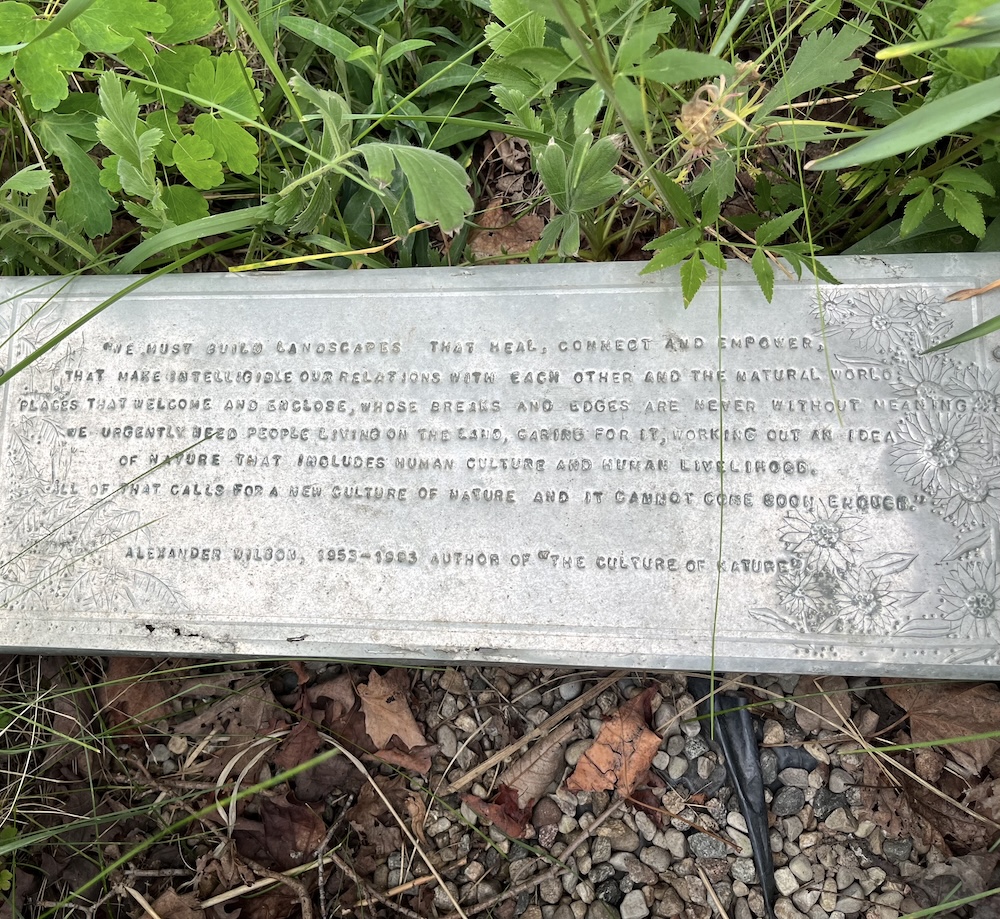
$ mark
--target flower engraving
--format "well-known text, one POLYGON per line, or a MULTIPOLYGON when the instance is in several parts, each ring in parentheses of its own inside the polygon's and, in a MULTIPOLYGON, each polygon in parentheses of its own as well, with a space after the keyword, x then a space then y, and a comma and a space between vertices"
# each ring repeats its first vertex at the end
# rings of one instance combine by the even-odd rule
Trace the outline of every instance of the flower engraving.
POLYGON ((903 441, 892 450, 895 468, 904 479, 932 494, 943 488, 953 490, 983 470, 986 462, 979 433, 967 419, 954 413, 931 414, 925 411, 918 411, 901 420, 898 425, 903 441))
POLYGON ((901 317, 908 322, 926 329, 934 328, 945 318, 941 305, 941 300, 930 291, 924 288, 905 290, 899 297, 899 312, 901 317))
POLYGON ((837 609, 846 631, 857 632, 864 634, 888 634, 897 622, 894 608, 897 600, 885 586, 885 579, 864 567, 844 572, 837 585, 837 609))
POLYGON ((955 484, 950 490, 943 488, 933 502, 936 511, 963 530, 992 525, 1000 523, 1000 477, 994 469, 971 475, 967 481, 955 484))
POLYGON ((942 618, 951 624, 954 634, 964 638, 1000 640, 1000 579, 995 561, 987 565, 969 566, 954 570, 944 577, 945 586, 941 589, 942 597, 938 607, 942 614, 942 618))
POLYGON ((844 323, 849 331, 850 337, 866 349, 881 354, 889 352, 892 347, 908 341, 912 326, 897 307, 891 291, 870 291, 854 299, 854 315, 844 323))
POLYGON ((897 373, 897 379, 890 384, 897 395, 907 398, 924 400, 931 403, 943 401, 952 395, 950 388, 951 382, 952 362, 939 354, 911 359, 905 358, 901 360, 897 373))
POLYGON ((829 509, 823 501, 817 501, 818 510, 797 510, 787 514, 778 536, 788 550, 800 558, 805 565, 821 569, 845 569, 855 564, 855 554, 858 541, 864 537, 860 518, 846 515, 841 509, 829 509))

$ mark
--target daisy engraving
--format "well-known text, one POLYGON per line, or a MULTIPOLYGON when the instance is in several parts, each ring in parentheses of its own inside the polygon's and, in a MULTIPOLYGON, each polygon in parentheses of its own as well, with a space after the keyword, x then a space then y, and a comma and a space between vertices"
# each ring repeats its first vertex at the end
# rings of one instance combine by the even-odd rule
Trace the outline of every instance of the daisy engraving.
POLYGON ((890 384, 897 395, 906 398, 926 400, 931 403, 950 398, 953 386, 951 380, 952 362, 940 355, 918 357, 913 359, 904 359, 897 372, 898 378, 890 384))
POLYGON ((845 322, 855 315, 853 298, 841 291, 834 289, 825 289, 820 291, 817 305, 813 309, 813 313, 825 323, 829 325, 838 325, 845 322))
POLYGON ((892 346, 907 343, 913 325, 906 320, 898 309, 891 292, 887 291, 870 291, 854 300, 854 315, 845 323, 849 330, 851 338, 868 350, 883 354, 889 352, 892 346))
POLYGON ((855 564, 857 542, 864 538, 860 518, 845 515, 842 510, 829 508, 820 500, 817 510, 797 510, 786 515, 779 536, 788 551, 798 556, 808 566, 824 569, 845 569, 855 564))
POLYGON ((1000 523, 1000 479, 995 470, 990 469, 970 476, 967 482, 959 482, 949 490, 943 489, 933 501, 935 509, 951 522, 963 529, 971 529, 1000 523))
POLYGON ((965 638, 987 638, 1000 641, 1000 623, 997 618, 1000 611, 1000 583, 995 562, 980 567, 954 570, 944 577, 945 585, 941 590, 942 598, 938 607, 946 620, 953 624, 955 634, 965 638))
POLYGON ((867 634, 887 634, 897 623, 894 607, 897 601, 884 586, 883 579, 864 567, 844 573, 837 585, 837 607, 845 631, 867 634))
POLYGON ((897 471, 906 481, 919 486, 930 494, 940 489, 955 490, 961 484, 968 483, 972 476, 983 473, 985 458, 979 433, 971 422, 962 416, 952 413, 930 414, 921 410, 903 419, 898 426, 904 441, 893 448, 894 464, 897 471))
POLYGON ((899 297, 899 312, 901 317, 912 324, 919 325, 925 328, 932 328, 944 319, 944 313, 941 307, 941 298, 925 288, 905 290, 899 297))

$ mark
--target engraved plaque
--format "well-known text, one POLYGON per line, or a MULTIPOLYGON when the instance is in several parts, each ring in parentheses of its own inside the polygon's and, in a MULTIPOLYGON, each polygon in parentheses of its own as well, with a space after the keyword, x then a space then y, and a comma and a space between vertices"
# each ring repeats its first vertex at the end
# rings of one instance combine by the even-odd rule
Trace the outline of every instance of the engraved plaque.
MULTIPOLYGON (((998 268, 994 255, 828 260, 841 284, 779 283, 770 306, 739 264, 684 309, 674 274, 639 277, 637 264, 172 277, 138 288, 22 370, 3 390, 0 600, 4 643, 12 648, 400 659, 409 661, 490 660, 676 668, 773 671, 990 676, 1000 660, 1000 372, 1000 350, 990 338, 928 356, 925 349, 983 319, 979 302, 945 303, 947 293, 991 281, 998 268)), ((3 281, 4 365, 10 368, 126 283, 93 278, 74 281, 3 281)))

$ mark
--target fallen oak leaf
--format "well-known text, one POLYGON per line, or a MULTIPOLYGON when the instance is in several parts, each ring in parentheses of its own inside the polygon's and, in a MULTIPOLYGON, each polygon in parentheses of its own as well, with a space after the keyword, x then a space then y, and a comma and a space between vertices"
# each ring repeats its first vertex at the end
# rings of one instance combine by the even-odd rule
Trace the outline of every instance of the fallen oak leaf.
POLYGON ((658 692, 658 686, 652 686, 622 705, 602 726, 592 746, 584 752, 566 783, 567 789, 573 792, 615 790, 623 797, 631 795, 647 773, 661 744, 661 738, 648 727, 651 716, 651 698, 658 692))
POLYGON ((357 692, 365 718, 365 728, 376 748, 385 748, 394 735, 409 749, 427 746, 427 742, 409 707, 405 695, 405 687, 401 685, 401 678, 405 680, 405 671, 396 668, 383 677, 374 670, 370 671, 368 683, 358 685, 357 692))
POLYGON ((522 838, 531 818, 533 801, 523 808, 519 805, 519 796, 517 790, 501 784, 493 802, 487 802, 475 795, 465 794, 461 798, 473 811, 491 822, 504 833, 513 838, 522 838))
POLYGON ((577 733, 573 722, 568 722, 546 737, 536 743, 500 775, 499 783, 515 790, 518 794, 519 806, 523 808, 529 807, 531 802, 539 801, 562 770, 564 761, 564 748, 569 739, 577 733))

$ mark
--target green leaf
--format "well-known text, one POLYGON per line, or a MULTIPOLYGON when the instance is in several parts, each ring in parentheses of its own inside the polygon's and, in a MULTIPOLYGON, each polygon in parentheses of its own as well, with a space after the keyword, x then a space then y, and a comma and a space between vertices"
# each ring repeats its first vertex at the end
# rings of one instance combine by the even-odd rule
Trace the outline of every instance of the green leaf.
POLYGON ((946 215, 958 223, 975 236, 980 238, 984 236, 986 228, 982 205, 978 198, 972 193, 946 186, 943 190, 943 208, 946 215))
POLYGON ((231 170, 244 175, 253 175, 258 167, 258 145, 253 135, 230 119, 203 113, 196 117, 194 124, 195 134, 210 144, 214 150, 213 156, 218 162, 227 164, 231 170))
POLYGON ((968 191, 990 196, 994 195, 994 188, 986 178, 971 168, 959 166, 953 166, 944 170, 937 179, 937 184, 941 185, 945 184, 968 191))
POLYGON ((326 25, 307 18, 295 16, 285 16, 280 19, 281 26, 323 49, 327 51, 337 59, 347 62, 357 63, 372 77, 376 76, 377 70, 374 64, 374 54, 369 58, 355 57, 360 48, 349 36, 326 25))
POLYGON ((647 79, 669 86, 692 81, 701 81, 711 77, 723 75, 730 81, 735 80, 735 69, 733 65, 715 56, 677 48, 673 48, 660 52, 637 66, 634 71, 647 79))
POLYGON ((396 160, 407 181, 408 190, 412 194, 415 215, 419 220, 439 224, 444 231, 452 231, 462 226, 465 216, 472 210, 473 202, 466 188, 470 180, 460 165, 450 158, 439 152, 411 146, 385 143, 364 144, 360 149, 371 169, 372 157, 378 157, 380 152, 388 151, 396 160))
POLYGON ((178 184, 164 188, 162 197, 169 218, 173 224, 179 225, 207 217, 209 210, 208 203, 202 195, 194 189, 178 184))
POLYGON ((161 33, 171 24, 171 17, 160 3, 143 0, 95 0, 90 6, 73 20, 70 28, 88 51, 115 54, 130 46, 141 33, 161 33))
POLYGON ((696 252, 680 265, 680 276, 685 308, 689 305, 707 277, 707 270, 700 254, 696 252))
POLYGON ((884 159, 933 142, 943 137, 957 132, 971 124, 1000 111, 1000 75, 926 103, 889 125, 878 130, 847 149, 808 163, 805 168, 818 170, 848 168, 884 159))
POLYGON ((572 213, 564 215, 563 227, 557 252, 558 256, 562 258, 571 258, 577 256, 579 252, 581 238, 579 218, 577 214, 572 213))
POLYGON ((808 92, 848 80, 862 63, 852 55, 871 39, 871 32, 849 23, 836 33, 831 30, 824 30, 804 39, 787 70, 766 95, 753 119, 756 124, 780 106, 786 105, 808 92))
POLYGON ((0 193, 9 192, 16 192, 24 194, 32 194, 46 188, 52 180, 51 171, 41 168, 37 163, 20 170, 0 185, 0 193))
POLYGON ((259 103, 264 94, 257 89, 250 70, 246 67, 243 56, 238 52, 226 52, 209 59, 200 61, 193 67, 187 88, 191 94, 207 101, 208 106, 225 110, 229 117, 234 113, 244 120, 253 122, 260 116, 259 103))
POLYGON ((81 229, 91 238, 109 233, 112 225, 112 213, 116 208, 116 201, 101 184, 99 167, 87 153, 97 141, 96 118, 85 111, 71 114, 49 113, 40 116, 35 123, 35 130, 46 149, 58 157, 69 180, 69 186, 59 194, 56 200, 56 215, 75 231, 81 229), (82 146, 74 137, 83 140, 82 146))
POLYGON ((717 242, 709 240, 704 240, 699 247, 699 252, 705 261, 714 267, 721 271, 725 271, 727 267, 721 248, 717 242))
POLYGON ((187 101, 185 97, 189 80, 196 66, 203 62, 210 64, 211 54, 209 49, 200 45, 185 45, 177 47, 164 49, 157 53, 150 68, 152 80, 161 85, 180 92, 160 91, 163 105, 173 111, 179 111, 187 101))
POLYGON ((219 22, 220 14, 217 0, 159 0, 160 5, 164 6, 173 23, 156 37, 158 41, 167 45, 181 44, 202 38, 210 34, 219 22))
POLYGON ((588 130, 577 141, 577 146, 586 143, 588 147, 581 158, 579 168, 575 169, 571 180, 573 184, 569 191, 572 212, 579 214, 597 207, 622 190, 623 181, 621 177, 615 174, 614 169, 620 158, 620 150, 612 138, 605 137, 590 145, 591 136, 588 130))
POLYGON ((632 26, 619 44, 615 60, 617 71, 625 70, 640 62, 657 42, 661 35, 666 35, 671 30, 677 14, 667 8, 651 10, 647 7, 640 21, 632 26))
POLYGON ((546 25, 544 17, 540 13, 533 11, 525 0, 492 0, 491 7, 493 15, 504 24, 490 23, 485 26, 485 38, 493 51, 503 57, 523 49, 540 47, 544 46, 546 25))
POLYGON ((0 5, 0 36, 6 44, 0 47, 0 79, 4 79, 9 75, 14 59, 13 52, 22 49, 39 28, 34 21, 34 10, 27 4, 5 0, 0 5))
POLYGON ((223 171, 219 162, 212 158, 214 151, 213 145, 198 134, 189 134, 181 137, 174 146, 172 153, 175 164, 180 171, 195 188, 205 190, 220 186, 223 181, 223 171))
POLYGON ((987 335, 1000 329, 1000 316, 996 316, 981 323, 928 349, 923 353, 928 354, 940 351, 987 335))
POLYGON ((124 91, 124 84, 117 74, 108 71, 100 79, 100 102, 105 115, 96 120, 97 133, 101 143, 116 155, 112 162, 123 190, 127 193, 152 201, 158 199, 160 186, 155 176, 154 150, 163 135, 159 130, 146 127, 138 118, 138 102, 135 93, 124 91))
POLYGON ((751 267, 754 273, 761 291, 768 302, 772 301, 774 289, 774 268, 764 249, 758 247, 751 258, 751 267))
POLYGON ((918 194, 930 188, 931 184, 927 178, 923 176, 915 176, 908 179, 900 190, 900 194, 905 196, 918 194))
POLYGON ((604 103, 604 94, 599 85, 595 83, 579 96, 573 107, 573 126, 577 137, 585 132, 591 130, 597 119, 598 114, 604 103))
POLYGON ((40 111, 50 111, 68 96, 69 92, 65 73, 79 67, 83 54, 76 36, 65 30, 40 40, 32 42, 18 52, 14 65, 14 71, 25 92, 29 96, 34 107, 40 111))
POLYGON ((695 222, 693 206, 688 194, 675 180, 665 173, 658 173, 659 182, 657 187, 661 187, 665 195, 667 208, 678 223, 688 225, 695 222))
POLYGON ((677 264, 696 252, 702 239, 702 231, 698 227, 684 228, 678 227, 652 241, 644 248, 656 250, 654 255, 642 270, 642 274, 652 273, 677 264))
POLYGON ((550 139, 549 143, 535 154, 535 165, 548 193, 562 213, 569 213, 571 209, 569 192, 566 157, 562 149, 554 140, 550 139))
POLYGON ((383 66, 391 63, 411 51, 426 47, 433 46, 434 43, 425 39, 407 39, 396 44, 386 50, 382 55, 381 62, 383 66))
POLYGON ((916 231, 933 208, 934 204, 934 194, 932 188, 928 187, 906 203, 902 220, 899 229, 900 236, 905 237, 916 231))
POLYGON ((804 212, 803 208, 798 208, 765 222, 756 230, 755 240, 759 246, 766 246, 773 242, 790 229, 804 212))

